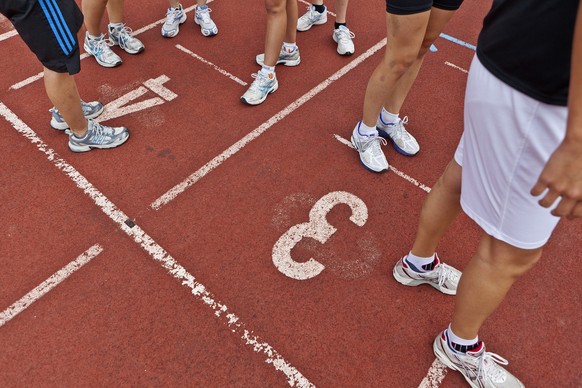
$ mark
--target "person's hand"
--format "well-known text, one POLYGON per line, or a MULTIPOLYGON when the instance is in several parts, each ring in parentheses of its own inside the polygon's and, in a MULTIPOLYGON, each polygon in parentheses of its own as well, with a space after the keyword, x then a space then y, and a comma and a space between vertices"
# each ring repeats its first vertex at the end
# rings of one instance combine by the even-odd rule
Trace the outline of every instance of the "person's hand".
POLYGON ((531 193, 534 196, 540 196, 547 188, 547 192, 539 202, 540 205, 546 208, 550 207, 559 198, 559 204, 552 212, 553 215, 560 217, 566 217, 570 219, 578 217, 582 217, 582 141, 573 141, 565 140, 557 149, 553 154, 544 168, 536 185, 532 188, 531 193))

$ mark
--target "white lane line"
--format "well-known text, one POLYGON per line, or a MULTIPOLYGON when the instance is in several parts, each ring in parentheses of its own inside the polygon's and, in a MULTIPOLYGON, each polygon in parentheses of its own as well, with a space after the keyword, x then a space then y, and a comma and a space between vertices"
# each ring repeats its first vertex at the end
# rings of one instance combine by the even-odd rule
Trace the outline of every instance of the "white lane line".
POLYGON ((95 244, 79 256, 74 260, 58 271, 32 290, 19 300, 0 313, 0 328, 9 321, 47 293, 63 281, 94 258, 104 250, 100 245, 95 244))
POLYGON ((224 75, 243 86, 247 86, 247 83, 211 62, 198 55, 186 48, 179 44, 178 43, 175 47, 187 54, 191 56, 208 65, 220 73, 224 75))
MULTIPOLYGON (((9 90, 16 90, 28 85, 42 78, 43 76, 43 72, 41 72, 32 76, 9 87, 9 90)), ((157 26, 165 22, 165 18, 164 18, 145 26, 135 31, 131 35, 136 36, 157 26)), ((183 10, 187 13, 195 9, 195 6, 191 6, 183 10)), ((90 55, 84 52, 80 57, 81 61, 90 55)), ((209 0, 207 3, 214 1, 215 0, 209 0)), ((79 43, 82 45, 82 42, 79 43)))
POLYGON ((16 30, 12 30, 5 33, 1 34, 0 35, 0 41, 6 40, 7 39, 16 35, 18 35, 18 33, 16 30))
POLYGON ((448 368, 442 363, 437 359, 435 359, 428 371, 428 372, 424 379, 420 382, 419 388, 438 388, 442 382, 448 372, 448 368))
POLYGON ((364 61, 386 45, 386 40, 385 38, 372 47, 335 73, 292 103, 231 146, 174 187, 157 199, 150 205, 152 209, 157 210, 171 201, 224 162, 273 126, 310 100, 364 61))
MULTIPOLYGON (((431 188, 425 185, 401 171, 390 165, 388 168, 400 177, 404 179, 418 187, 424 191, 428 193, 431 191, 431 188)), ((348 140, 334 133, 334 138, 345 145, 349 146, 350 148, 354 149, 352 143, 348 140)))
POLYGON ((465 73, 468 73, 468 70, 465 69, 449 62, 447 60, 445 63, 446 65, 461 71, 465 73))
POLYGON ((314 385, 295 368, 286 361, 278 352, 247 328, 237 315, 229 311, 228 307, 217 299, 204 285, 200 283, 163 248, 158 244, 113 203, 71 165, 63 159, 52 149, 29 127, 0 101, 0 113, 14 128, 18 132, 31 141, 58 169, 62 171, 114 222, 137 244, 184 286, 190 289, 193 296, 209 308, 219 320, 223 323, 234 333, 240 336, 244 343, 255 352, 266 356, 264 361, 285 375, 290 386, 305 387, 314 387, 314 385))
MULTIPOLYGON (((299 0, 299 2, 303 3, 308 6, 310 7, 313 4, 309 2, 304 0, 299 0)), ((328 10, 327 9, 327 13, 335 18, 336 16, 336 14, 328 10)))

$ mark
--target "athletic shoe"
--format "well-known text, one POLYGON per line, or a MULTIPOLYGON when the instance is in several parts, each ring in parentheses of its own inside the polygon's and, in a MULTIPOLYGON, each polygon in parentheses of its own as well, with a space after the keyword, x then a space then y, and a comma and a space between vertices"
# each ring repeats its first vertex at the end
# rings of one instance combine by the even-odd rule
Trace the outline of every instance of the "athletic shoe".
MULTIPOLYGON (((300 63, 300 54, 298 46, 294 50, 290 51, 286 50, 282 45, 278 59, 276 64, 282 64, 286 66, 298 66, 300 63)), ((256 55, 256 63, 263 67, 264 61, 264 53, 256 55)))
POLYGON ((405 256, 398 261, 394 267, 393 272, 394 278, 401 284, 409 286, 417 286, 423 284, 428 284, 445 294, 450 295, 455 295, 457 290, 458 284, 462 273, 453 267, 441 262, 437 255, 436 257, 437 263, 432 271, 422 272, 415 271, 411 268, 411 264, 405 261, 405 256))
POLYGON ((321 25, 327 23, 327 9, 328 8, 324 7, 324 13, 319 13, 313 5, 307 7, 307 12, 298 19, 297 24, 297 31, 306 31, 310 29, 314 25, 321 25))
POLYGON ((394 124, 388 124, 383 122, 380 113, 376 126, 380 135, 381 136, 388 139, 392 142, 394 149, 401 154, 408 156, 413 156, 419 152, 420 148, 418 143, 416 140, 404 127, 408 122, 408 118, 407 116, 402 119, 398 119, 398 122, 394 124))
MULTIPOLYGON (((85 102, 81 100, 81 105, 84 116, 87 119, 93 119, 98 117, 104 110, 104 106, 98 101, 89 102, 85 102)), ((54 129, 61 130, 65 130, 69 128, 69 125, 65 121, 55 106, 48 111, 51 112, 51 119, 50 126, 54 129)))
POLYGON ((166 19, 161 29, 161 33, 163 37, 171 38, 176 36, 179 32, 179 26, 187 20, 187 16, 183 9, 182 5, 180 3, 178 8, 168 8, 166 15, 166 19))
POLYGON ((459 353, 452 350, 447 342, 446 330, 444 331, 435 338, 433 346, 434 353, 440 362, 452 369, 459 371, 472 388, 524 388, 525 386, 514 376, 500 365, 508 365, 508 361, 497 354, 485 351, 485 345, 482 341, 477 349, 463 353, 459 353))
POLYGON ((125 127, 109 127, 96 122, 92 120, 88 120, 87 131, 85 135, 81 138, 74 134, 72 131, 68 130, 69 138, 69 147, 72 152, 85 152, 89 151, 93 148, 98 148, 103 149, 110 148, 114 148, 124 143, 129 137, 129 130, 125 127))
POLYGON ((249 88, 244 94, 241 98, 241 101, 247 104, 252 105, 257 105, 263 102, 269 94, 275 92, 278 88, 278 82, 275 73, 271 73, 267 76, 263 75, 260 70, 257 74, 253 74, 252 77, 255 79, 249 88))
POLYGON ((364 167, 373 172, 382 172, 387 170, 389 166, 385 156, 381 149, 381 144, 387 145, 387 141, 380 137, 376 134, 372 135, 360 135, 358 130, 361 124, 361 120, 356 126, 353 131, 351 139, 352 144, 359 154, 360 160, 364 167))
POLYGON ((195 10, 194 20, 196 24, 200 25, 202 35, 207 36, 205 37, 212 36, 218 34, 218 29, 213 21, 210 16, 210 12, 213 11, 205 5, 203 6, 197 6, 195 10))
POLYGON ((110 46, 113 45, 109 39, 105 39, 103 34, 100 35, 98 39, 90 39, 87 33, 86 33, 84 41, 84 48, 87 54, 94 56, 98 64, 104 67, 110 68, 115 67, 121 65, 122 61, 120 57, 111 50, 110 46))
POLYGON ((129 54, 137 54, 143 51, 145 47, 142 42, 138 39, 132 36, 132 30, 124 24, 120 27, 109 26, 109 34, 112 44, 120 46, 123 50, 129 54))
POLYGON ((346 26, 340 25, 338 29, 334 29, 332 36, 333 40, 338 44, 337 49, 338 54, 347 56, 354 54, 355 50, 353 38, 355 38, 355 34, 349 30, 346 26))

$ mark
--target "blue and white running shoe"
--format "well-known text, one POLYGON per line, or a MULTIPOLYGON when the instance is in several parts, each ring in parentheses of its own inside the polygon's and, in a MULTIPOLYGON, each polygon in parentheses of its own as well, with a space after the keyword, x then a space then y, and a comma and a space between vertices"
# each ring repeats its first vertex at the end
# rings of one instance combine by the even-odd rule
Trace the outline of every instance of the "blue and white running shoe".
POLYGON ((183 9, 182 5, 180 3, 178 8, 168 8, 166 15, 166 19, 161 29, 161 33, 163 37, 171 38, 176 36, 179 32, 179 26, 187 20, 187 16, 183 9))
POLYGON ((97 39, 89 38, 88 32, 86 33, 84 41, 84 48, 87 54, 94 56, 98 64, 104 67, 110 68, 115 67, 121 65, 122 61, 120 57, 112 51, 110 47, 114 44, 112 44, 109 39, 105 39, 105 37, 102 33, 97 39))
POLYGON ((420 148, 417 141, 404 127, 408 122, 408 116, 404 117, 404 119, 399 119, 395 124, 383 123, 380 113, 376 125, 379 135, 391 141, 396 151, 406 156, 414 156, 419 152, 420 148))
POLYGON ((257 105, 262 103, 266 98, 269 94, 275 92, 278 88, 278 82, 275 73, 273 72, 268 75, 264 75, 260 70, 257 74, 253 74, 252 77, 255 79, 249 88, 244 94, 241 98, 241 101, 247 104, 252 105, 257 105))
POLYGON ((197 6, 195 10, 194 20, 196 24, 200 25, 202 35, 207 36, 205 37, 213 36, 218 34, 218 29, 216 25, 213 21, 210 16, 210 12, 213 11, 205 5, 203 6, 197 6))

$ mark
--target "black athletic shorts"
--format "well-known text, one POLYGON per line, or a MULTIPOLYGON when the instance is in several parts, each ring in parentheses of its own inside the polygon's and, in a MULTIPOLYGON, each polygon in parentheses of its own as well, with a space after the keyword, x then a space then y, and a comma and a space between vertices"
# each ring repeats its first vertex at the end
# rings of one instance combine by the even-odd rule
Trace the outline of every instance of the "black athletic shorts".
POLYGON ((1 0, 0 5, 0 12, 11 21, 21 37, 30 49, 45 67, 56 72, 74 74, 80 72, 80 58, 77 34, 83 23, 83 15, 74 0, 1 0))
POLYGON ((450 11, 456 11, 461 5, 464 0, 390 0, 386 0, 386 11, 391 14, 402 15, 416 14, 430 10, 433 7, 450 11))

